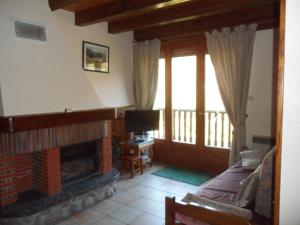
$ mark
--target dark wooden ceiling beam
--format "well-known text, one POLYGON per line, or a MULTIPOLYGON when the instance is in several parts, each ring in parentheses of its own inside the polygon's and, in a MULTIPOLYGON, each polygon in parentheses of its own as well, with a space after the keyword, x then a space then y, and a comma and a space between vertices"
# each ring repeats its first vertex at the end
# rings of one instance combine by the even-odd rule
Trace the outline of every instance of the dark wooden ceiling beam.
POLYGON ((75 13, 75 24, 79 26, 83 26, 106 21, 111 21, 117 19, 125 18, 129 16, 135 16, 144 14, 156 10, 160 8, 170 7, 174 5, 181 4, 188 1, 198 1, 196 0, 122 0, 116 1, 101 6, 75 13))
MULTIPOLYGON (((166 36, 161 38, 162 43, 176 42, 177 44, 179 40, 185 41, 189 41, 194 39, 198 39, 204 37, 205 32, 214 30, 212 29, 208 30, 196 30, 195 32, 189 33, 179 33, 175 35, 171 36, 166 36)), ((270 29, 277 27, 278 27, 278 22, 277 22, 272 19, 268 19, 270 20, 266 20, 263 22, 259 22, 258 25, 257 30, 261 30, 270 29)), ((229 27, 233 27, 238 25, 240 24, 234 23, 226 25, 229 27)), ((223 25, 217 25, 217 27, 215 29, 219 30, 223 28, 225 26, 223 25)), ((246 24, 250 24, 254 22, 248 22, 250 23, 244 23, 246 24)))
POLYGON ((187 2, 170 7, 159 9, 147 14, 140 15, 135 17, 131 17, 119 20, 115 20, 108 23, 108 29, 109 33, 116 33, 133 30, 145 28, 157 25, 161 25, 188 20, 206 17, 215 15, 222 14, 247 8, 251 7, 258 6, 266 5, 274 3, 274 0, 226 0, 228 1, 220 0, 201 0, 195 1, 187 2))
POLYGON ((54 11, 54 10, 63 9, 72 12, 77 12, 86 10, 103 5, 116 1, 120 1, 118 0, 48 0, 50 8, 54 11))
POLYGON ((210 31, 213 29, 219 29, 226 26, 234 26, 242 24, 258 23, 260 29, 265 29, 277 26, 278 14, 278 4, 269 4, 271 5, 260 7, 256 7, 232 12, 219 15, 211 16, 203 18, 197 19, 174 23, 166 25, 158 26, 137 30, 134 31, 134 36, 135 40, 140 41, 158 38, 163 40, 167 39, 171 39, 177 37, 193 35, 198 35, 206 31, 210 31))
POLYGON ((49 0, 48 2, 50 7, 52 11, 59 9, 63 9, 65 7, 81 2, 83 0, 49 0))
MULTIPOLYGON (((232 27, 237 26, 241 24, 240 22, 228 22, 224 23, 214 24, 214 28, 213 28, 209 26, 205 27, 201 27, 201 28, 188 31, 180 32, 174 32, 171 34, 166 33, 157 35, 148 35, 144 33, 142 33, 138 31, 134 31, 134 37, 136 41, 141 41, 150 40, 155 38, 159 38, 162 41, 166 41, 182 39, 182 38, 187 39, 192 37, 196 37, 204 35, 206 31, 211 31, 215 29, 219 30, 223 28, 224 27, 232 27)), ((273 19, 275 18, 265 18, 264 21, 259 22, 253 19, 251 20, 246 21, 242 24, 249 24, 257 22, 258 26, 257 30, 261 30, 274 28, 278 26, 278 23, 273 19)))

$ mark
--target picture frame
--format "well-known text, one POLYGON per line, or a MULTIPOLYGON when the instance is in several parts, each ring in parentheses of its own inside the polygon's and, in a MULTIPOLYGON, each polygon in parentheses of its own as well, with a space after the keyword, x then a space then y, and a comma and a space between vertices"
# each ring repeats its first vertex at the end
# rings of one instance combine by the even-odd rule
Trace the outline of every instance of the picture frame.
POLYGON ((85 41, 83 41, 82 44, 82 64, 83 70, 88 71, 105 73, 109 73, 109 47, 107 46, 97 44, 85 41))

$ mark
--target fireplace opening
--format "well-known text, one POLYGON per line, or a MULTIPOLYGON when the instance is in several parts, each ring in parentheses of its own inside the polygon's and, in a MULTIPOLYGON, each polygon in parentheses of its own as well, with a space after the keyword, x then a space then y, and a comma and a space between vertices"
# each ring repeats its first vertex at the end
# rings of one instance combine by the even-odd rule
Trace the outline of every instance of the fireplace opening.
POLYGON ((98 172, 100 167, 100 140, 95 140, 93 141, 85 142, 78 144, 70 145, 62 147, 60 152, 61 162, 61 178, 62 184, 65 184, 71 182, 98 172))

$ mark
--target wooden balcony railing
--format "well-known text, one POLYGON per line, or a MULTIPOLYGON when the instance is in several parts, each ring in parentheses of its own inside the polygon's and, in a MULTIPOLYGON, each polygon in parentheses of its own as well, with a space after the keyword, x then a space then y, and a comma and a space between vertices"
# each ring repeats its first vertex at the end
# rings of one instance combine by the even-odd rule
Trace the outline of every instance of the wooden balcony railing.
POLYGON ((172 116, 172 133, 173 141, 175 141, 187 143, 192 143, 192 144, 196 143, 196 112, 195 110, 191 110, 173 109, 172 116))
MULTIPOLYGON (((207 146, 214 147, 229 148, 231 147, 232 131, 232 126, 229 120, 227 113, 223 111, 205 111, 205 145, 207 146)), ((196 111, 188 109, 173 109, 172 114, 172 137, 173 141, 194 144, 196 143, 196 111)), ((163 139, 165 136, 164 132, 165 130, 165 114, 164 109, 160 109, 160 129, 152 134, 155 138, 159 138, 163 139)))
POLYGON ((231 147, 232 135, 232 130, 233 128, 228 117, 227 113, 223 111, 206 111, 205 114, 205 145, 208 146, 225 148, 229 148, 231 147))

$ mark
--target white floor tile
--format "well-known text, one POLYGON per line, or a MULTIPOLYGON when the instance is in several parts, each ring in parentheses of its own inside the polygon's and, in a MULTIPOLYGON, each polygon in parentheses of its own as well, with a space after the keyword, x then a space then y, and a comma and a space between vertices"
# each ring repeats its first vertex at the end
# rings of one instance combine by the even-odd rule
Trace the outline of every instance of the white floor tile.
POLYGON ((111 198, 109 199, 111 200, 122 204, 127 205, 134 201, 135 200, 137 200, 140 196, 140 194, 136 193, 125 192, 122 192, 118 193, 111 198))
POLYGON ((153 176, 148 174, 144 174, 142 175, 138 175, 134 176, 134 179, 133 177, 132 182, 137 183, 135 184, 140 184, 148 180, 153 176))
POLYGON ((62 221, 56 224, 57 225, 79 225, 70 219, 68 219, 63 221, 62 221))
POLYGON ((97 222, 92 224, 93 225, 123 225, 126 223, 122 223, 119 221, 114 219, 114 218, 108 216, 103 218, 97 222))
POLYGON ((159 207, 160 203, 156 201, 144 198, 141 198, 135 201, 130 204, 129 203, 129 207, 134 208, 140 210, 144 212, 147 212, 153 208, 159 207))
POLYGON ((158 217, 148 214, 144 214, 140 216, 130 223, 129 225, 160 225, 164 223, 164 220, 158 217))
POLYGON ((165 217, 165 205, 164 203, 160 203, 158 204, 154 207, 148 210, 147 213, 161 218, 164 219, 165 217))
MULTIPOLYGON (((137 210, 129 207, 125 207, 116 211, 109 215, 119 221, 124 223, 127 224, 131 222, 136 219, 136 218, 142 214, 142 211, 137 210)), ((142 225, 141 223, 140 225, 142 225)))
POLYGON ((121 204, 113 201, 109 199, 104 201, 103 201, 96 205, 90 208, 92 210, 102 213, 106 215, 110 214, 115 211, 121 208, 122 207, 124 207, 125 206, 121 204))
POLYGON ((156 187, 155 188, 155 189, 163 191, 174 194, 176 194, 176 193, 181 187, 177 185, 173 184, 165 183, 156 187))
POLYGON ((128 190, 128 193, 136 194, 140 196, 144 196, 149 194, 148 193, 152 190, 154 189, 146 186, 141 185, 137 185, 132 188, 128 190))
POLYGON ((74 222, 81 225, 89 225, 95 222, 96 222, 102 218, 106 216, 105 215, 101 213, 90 209, 87 209, 83 211, 72 216, 70 219, 74 222))
POLYGON ((160 180, 153 178, 151 178, 141 183, 142 185, 154 188, 163 184, 167 182, 165 181, 160 180))
POLYGON ((116 188, 122 191, 126 191, 131 188, 135 186, 137 184, 133 182, 132 183, 131 179, 126 179, 128 180, 122 180, 118 182, 117 181, 116 188))
POLYGON ((165 198, 166 196, 171 197, 175 196, 174 195, 174 194, 169 193, 153 189, 154 190, 149 191, 149 193, 148 194, 143 196, 143 197, 153 200, 163 203, 165 202, 165 198))

